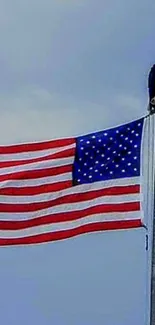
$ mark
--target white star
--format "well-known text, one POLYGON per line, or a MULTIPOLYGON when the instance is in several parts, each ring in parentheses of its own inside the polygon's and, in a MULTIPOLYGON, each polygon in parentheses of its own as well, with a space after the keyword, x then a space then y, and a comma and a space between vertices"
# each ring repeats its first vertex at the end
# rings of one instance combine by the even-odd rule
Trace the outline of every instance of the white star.
POLYGON ((95 164, 98 164, 99 162, 100 161, 95 161, 95 164))
POLYGON ((120 144, 119 147, 122 147, 122 144, 120 144))
POLYGON ((95 172, 98 172, 98 169, 95 169, 95 172))
POLYGON ((123 161, 126 159, 123 157, 122 160, 123 161))
POLYGON ((134 140, 130 140, 130 143, 134 142, 132 141, 134 140))
POLYGON ((128 154, 131 154, 131 151, 129 151, 128 154))
POLYGON ((103 140, 99 139, 98 142, 101 142, 103 140))
POLYGON ((139 147, 137 146, 139 145, 134 145, 135 148, 139 147))
POLYGON ((106 164, 101 164, 101 167, 104 167, 105 165, 106 164))
POLYGON ((92 137, 93 139, 97 137, 95 136, 94 134, 92 137))
POLYGON ((92 146, 93 149, 95 149, 95 146, 92 146))
POLYGON ((136 132, 136 137, 139 136, 138 132, 137 134, 136 132))
POLYGON ((113 174, 113 171, 110 171, 110 174, 113 174))
POLYGON ((116 165, 116 168, 120 167, 118 166, 120 165, 116 165))
POLYGON ((83 139, 80 139, 80 142, 83 142, 83 139))
POLYGON ((107 136, 108 133, 107 134, 105 131, 104 136, 107 136))
POLYGON ((132 163, 128 163, 128 166, 132 165, 130 164, 132 163))
POLYGON ((76 180, 79 182, 80 182, 80 179, 76 180))
POLYGON ((94 168, 92 167, 88 168, 91 170, 94 168))
POLYGON ((101 157, 104 157, 106 155, 102 154, 101 153, 101 157))
POLYGON ((87 166, 87 163, 85 161, 84 165, 87 166))
POLYGON ((131 133, 134 133, 136 131, 132 130, 131 133))
POLYGON ((126 137, 125 139, 127 142, 128 138, 128 137, 126 137))
POLYGON ((82 175, 86 176, 88 174, 85 173, 82 175))
POLYGON ((79 158, 80 161, 82 161, 82 158, 79 158))
POLYGON ((134 171, 137 171, 137 168, 134 168, 134 171))
POLYGON ((116 130, 116 133, 119 133, 119 130, 116 130))
POLYGON ((113 140, 113 137, 110 137, 110 140, 113 140))
POLYGON ((82 170, 78 169, 78 173, 79 172, 82 170))
POLYGON ((91 142, 89 141, 85 142, 88 144, 91 142))
POLYGON ((137 156, 135 156, 134 159, 135 161, 137 158, 137 156))
POLYGON ((85 149, 83 148, 85 147, 81 147, 81 150, 85 149))
POLYGON ((88 155, 88 152, 86 152, 85 155, 88 155))
POLYGON ((89 178, 92 178, 92 175, 89 175, 89 178))
POLYGON ((97 150, 97 153, 101 152, 99 151, 101 150, 97 150))
POLYGON ((108 157, 107 160, 110 160, 110 157, 108 157))
POLYGON ((122 172, 124 173, 125 171, 123 168, 122 172))

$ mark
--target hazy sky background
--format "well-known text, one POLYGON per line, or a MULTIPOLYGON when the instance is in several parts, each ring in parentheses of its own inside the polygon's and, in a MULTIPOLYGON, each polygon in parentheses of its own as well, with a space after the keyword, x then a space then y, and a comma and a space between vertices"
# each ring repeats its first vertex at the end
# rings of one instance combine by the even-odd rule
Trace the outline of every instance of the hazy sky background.
MULTIPOLYGON (((146 113, 147 97, 147 76, 150 66, 154 63, 155 53, 154 33, 155 27, 155 3, 151 0, 134 1, 111 0, 0 0, 0 144, 45 139, 64 136, 76 135, 108 127, 138 118, 146 113)), ((57 243, 32 247, 0 248, 0 324, 7 325, 56 325, 62 324, 69 325, 131 325, 144 324, 146 260, 145 247, 145 231, 141 230, 114 232, 84 236, 57 243)))

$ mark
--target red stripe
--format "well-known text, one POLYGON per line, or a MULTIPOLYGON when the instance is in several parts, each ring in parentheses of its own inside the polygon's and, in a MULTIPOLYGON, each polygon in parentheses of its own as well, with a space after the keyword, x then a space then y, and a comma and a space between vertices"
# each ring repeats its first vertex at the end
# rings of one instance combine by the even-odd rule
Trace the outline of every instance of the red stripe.
POLYGON ((75 143, 75 139, 73 138, 70 138, 66 139, 61 139, 48 141, 36 143, 30 143, 20 144, 8 146, 0 146, 0 154, 13 154, 27 152, 38 151, 50 149, 61 147, 73 144, 75 143))
POLYGON ((62 166, 48 168, 32 170, 16 172, 8 174, 0 175, 0 182, 4 181, 15 180, 19 180, 38 179, 43 177, 47 177, 54 176, 72 171, 72 164, 68 165, 62 166))
POLYGON ((71 187, 72 185, 72 181, 61 181, 63 182, 59 182, 50 184, 45 184, 37 186, 23 187, 19 188, 15 187, 12 187, 0 188, 0 195, 15 196, 26 196, 42 194, 55 192, 56 191, 60 191, 71 187))
POLYGON ((0 230, 16 230, 37 226, 61 222, 66 222, 75 220, 96 214, 107 213, 116 213, 140 211, 140 203, 138 202, 134 202, 132 203, 112 204, 106 205, 108 204, 103 204, 87 208, 82 210, 65 212, 63 213, 57 213, 53 214, 28 220, 10 221, 0 221, 0 230))
MULTIPOLYGON (((0 188, 0 195, 15 196, 29 196, 34 195, 54 192, 72 187, 72 182, 70 181, 61 181, 63 182, 59 182, 51 184, 45 184, 37 186, 23 187, 19 188, 15 187, 10 187, 0 188)), ((135 194, 140 192, 140 186, 138 185, 131 185, 127 186, 121 186, 113 187, 102 189, 103 196, 104 195, 116 195, 131 194, 135 194)))
MULTIPOLYGON (((106 194, 105 193, 105 189, 101 189, 103 190, 97 190, 89 192, 82 193, 70 194, 65 196, 61 196, 55 199, 46 201, 44 202, 21 203, 22 204, 15 203, 11 204, 5 203, 0 203, 0 212, 3 213, 18 213, 31 212, 44 209, 50 208, 58 205, 75 203, 95 199, 101 197, 106 194)), ((117 191, 115 195, 119 195, 117 193, 117 191)), ((133 190, 131 193, 133 194, 133 190)), ((112 204, 108 204, 108 206, 110 205, 112 204)))
POLYGON ((33 163, 35 163, 49 160, 56 159, 68 158, 74 156, 75 154, 75 148, 69 148, 71 149, 63 150, 63 151, 52 154, 42 157, 29 159, 13 161, 4 161, 0 162, 0 168, 5 168, 18 166, 27 165, 33 163))
POLYGON ((76 228, 68 230, 64 230, 60 231, 37 235, 19 238, 12 238, 0 239, 0 246, 13 245, 22 245, 42 243, 66 239, 83 234, 90 233, 88 232, 93 232, 109 230, 128 229, 142 227, 142 223, 140 219, 136 219, 138 220, 119 221, 103 222, 94 223, 80 226, 76 228))
MULTIPOLYGON (((23 203, 19 203, 18 205, 18 200, 17 198, 17 203, 0 203, 0 212, 3 213, 18 213, 31 212, 44 209, 50 208, 58 205, 75 203, 82 202, 95 199, 106 195, 111 196, 111 195, 132 194, 139 193, 139 186, 127 186, 127 190, 125 187, 119 188, 116 187, 112 189, 102 189, 81 193, 77 193, 69 194, 64 196, 61 194, 59 194, 59 197, 55 199, 41 202, 23 203)), ((110 205, 112 204, 108 204, 108 206, 110 205)))

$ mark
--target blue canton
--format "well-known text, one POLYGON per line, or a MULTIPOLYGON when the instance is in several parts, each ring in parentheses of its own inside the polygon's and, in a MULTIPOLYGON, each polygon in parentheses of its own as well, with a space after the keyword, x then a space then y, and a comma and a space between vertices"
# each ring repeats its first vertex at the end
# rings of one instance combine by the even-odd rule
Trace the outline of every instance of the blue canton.
POLYGON ((143 118, 136 121, 123 125, 110 129, 83 136, 77 137, 76 142, 76 150, 75 159, 73 167, 73 184, 75 185, 119 178, 139 176, 140 174, 140 163, 141 147, 143 124, 144 119, 143 118))

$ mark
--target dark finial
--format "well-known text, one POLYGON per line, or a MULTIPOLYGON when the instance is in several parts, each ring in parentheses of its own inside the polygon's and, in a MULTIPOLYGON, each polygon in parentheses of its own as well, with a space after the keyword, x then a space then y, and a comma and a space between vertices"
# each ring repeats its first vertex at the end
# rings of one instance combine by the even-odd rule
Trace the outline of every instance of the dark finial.
POLYGON ((155 65, 153 65, 150 71, 148 79, 148 83, 149 97, 149 112, 153 114, 154 112, 155 114, 155 65))

